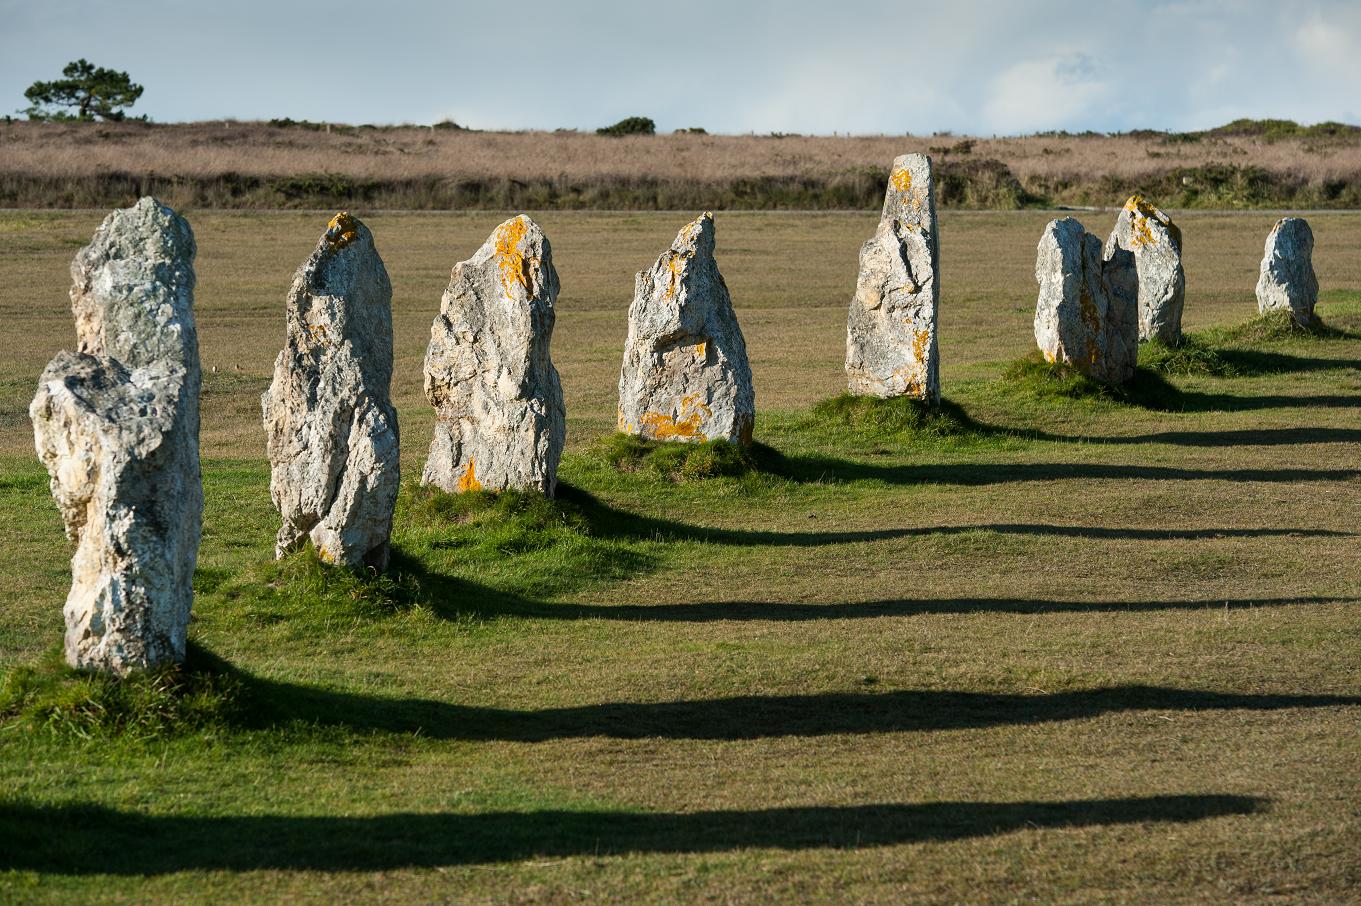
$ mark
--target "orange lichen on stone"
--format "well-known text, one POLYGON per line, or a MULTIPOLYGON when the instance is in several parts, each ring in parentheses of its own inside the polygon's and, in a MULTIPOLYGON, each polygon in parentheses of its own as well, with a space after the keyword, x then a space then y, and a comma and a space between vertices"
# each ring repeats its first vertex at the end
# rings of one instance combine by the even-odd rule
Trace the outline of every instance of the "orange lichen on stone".
POLYGON ((324 546, 319 546, 317 549, 318 558, 323 562, 329 564, 334 565, 335 561, 334 555, 324 546))
POLYGON ((696 358, 702 362, 706 360, 707 346, 707 341, 701 341, 696 344, 695 348, 696 358))
POLYGON ((464 473, 457 482, 456 489, 458 493, 482 490, 482 485, 477 479, 475 475, 475 461, 470 457, 467 468, 464 473))
POLYGON ((1052 351, 1048 350, 1043 350, 1043 356, 1046 362, 1052 364, 1056 361, 1056 355, 1052 351))
POLYGON ((338 212, 329 223, 325 235, 330 251, 336 251, 346 246, 357 237, 357 221, 347 212, 338 212))
POLYGON ((928 349, 931 336, 930 331, 926 329, 921 329, 916 332, 913 340, 913 354, 916 361, 924 365, 927 361, 928 349))
POLYGON ((1127 201, 1123 209, 1135 215, 1131 220, 1132 235, 1131 244, 1136 248, 1143 245, 1153 245, 1157 243, 1156 237, 1152 232, 1147 220, 1154 219, 1166 228, 1179 251, 1181 247, 1181 233, 1179 228, 1164 214, 1142 196, 1135 193, 1127 201))
POLYGON ((669 273, 668 286, 665 292, 665 298, 672 298, 675 294, 679 281, 683 278, 686 265, 692 256, 688 253, 672 252, 667 264, 669 273))
POLYGON ((911 190, 912 180, 910 171, 905 169, 895 169, 890 176, 890 182, 894 189, 899 192, 905 194, 911 190))
POLYGON ((527 234, 526 218, 521 215, 497 227, 495 251, 503 285, 508 295, 512 290, 512 284, 517 283, 527 290, 530 284, 529 262, 520 250, 519 246, 527 234))
POLYGON ((692 394, 682 398, 679 416, 673 416, 660 413, 645 413, 642 419, 642 433, 659 440, 678 439, 682 440, 699 439, 703 437, 702 427, 704 420, 712 416, 711 408, 698 400, 698 396, 692 394))

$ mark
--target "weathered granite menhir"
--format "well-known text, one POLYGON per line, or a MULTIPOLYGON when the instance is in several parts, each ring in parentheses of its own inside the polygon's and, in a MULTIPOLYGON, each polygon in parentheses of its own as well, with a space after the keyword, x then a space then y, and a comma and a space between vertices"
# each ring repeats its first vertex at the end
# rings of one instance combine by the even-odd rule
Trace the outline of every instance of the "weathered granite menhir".
POLYGON ((399 487, 399 437, 397 415, 389 399, 393 355, 390 280, 367 227, 349 213, 340 213, 330 222, 312 254, 297 271, 286 300, 286 344, 276 360, 272 384, 261 398, 271 472, 270 494, 282 518, 275 551, 280 558, 310 539, 320 559, 330 563, 383 570, 388 562, 392 515, 399 487))
POLYGON ((938 345, 936 331, 939 296, 939 243, 930 157, 920 154, 898 156, 891 170, 882 214, 876 234, 861 249, 856 292, 848 313, 846 368, 850 393, 884 398, 907 396, 938 404, 940 398, 938 345))
POLYGON ((535 490, 551 497, 555 492, 557 467, 565 441, 565 409, 559 375, 549 357, 559 283, 547 237, 533 220, 521 214, 501 224, 469 260, 456 264, 433 325, 425 362, 425 393, 436 411, 435 431, 422 481, 450 492, 511 489, 535 490))
POLYGON ((650 268, 637 274, 619 387, 618 429, 623 432, 661 440, 688 441, 723 439, 744 445, 751 444, 754 421, 754 395, 744 339, 733 309, 731 299, 714 257, 715 231, 712 213, 707 213, 682 228, 670 248, 650 268))
POLYGON ((1170 345, 1179 345, 1182 340, 1182 317, 1184 305, 1185 279, 1182 264, 1182 233, 1169 217, 1137 193, 1127 200, 1106 243, 1104 257, 1109 260, 1121 249, 1131 252, 1135 260, 1138 284, 1138 339, 1142 341, 1155 339, 1170 345))
POLYGON ((1122 383, 1132 378, 1137 360, 1138 336, 1138 279, 1134 254, 1118 247, 1103 261, 1101 242, 1072 217, 1049 222, 1039 242, 1035 275, 1040 288, 1034 320, 1035 340, 1047 361, 1068 363, 1093 378, 1108 383, 1122 383))
POLYGON ((1273 311, 1288 311, 1297 325, 1306 326, 1313 324, 1319 286, 1312 264, 1313 236, 1309 224, 1302 218, 1288 217, 1278 221, 1268 235, 1256 290, 1259 313, 1264 314, 1273 311))
POLYGON ((65 607, 65 657, 72 666, 117 674, 183 661, 193 596, 192 581, 200 539, 203 502, 199 457, 200 367, 193 310, 195 241, 188 222, 148 196, 109 215, 73 261, 71 296, 78 350, 59 352, 45 369, 30 410, 37 453, 51 475, 51 490, 61 509, 67 536, 77 544, 71 563, 72 583, 65 607))

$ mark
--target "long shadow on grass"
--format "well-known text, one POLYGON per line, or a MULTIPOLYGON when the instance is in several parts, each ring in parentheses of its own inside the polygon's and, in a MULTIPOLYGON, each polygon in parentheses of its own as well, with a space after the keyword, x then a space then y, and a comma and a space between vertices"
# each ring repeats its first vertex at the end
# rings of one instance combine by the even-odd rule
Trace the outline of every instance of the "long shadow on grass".
POLYGON ((1118 479, 1161 481, 1299 482, 1316 481, 1345 481, 1361 476, 1361 469, 1268 468, 1215 470, 1164 466, 1091 463, 942 463, 889 465, 818 456, 787 456, 776 454, 767 466, 771 471, 797 481, 879 481, 892 484, 988 485, 1032 481, 1118 479))
POLYGON ((577 487, 560 483, 558 497, 578 508, 587 519, 593 534, 598 537, 637 540, 677 540, 740 546, 820 546, 911 537, 945 536, 989 532, 998 534, 1067 537, 1109 540, 1196 540, 1222 538, 1275 537, 1345 537, 1354 534, 1339 530, 1282 527, 1176 529, 1117 528, 1020 523, 995 523, 948 526, 924 526, 845 531, 797 531, 787 532, 703 527, 668 519, 644 516, 615 508, 577 487))
POLYGON ((1246 796, 1203 794, 1058 801, 984 802, 969 801, 662 813, 551 810, 465 814, 445 813, 392 813, 362 817, 274 815, 234 816, 149 815, 91 804, 48 806, 17 802, 0 803, 0 869, 63 874, 157 875, 186 871, 305 870, 346 872, 442 867, 538 858, 651 853, 712 853, 751 848, 790 850, 857 848, 984 837, 1028 829, 1091 827, 1137 823, 1185 823, 1218 817, 1249 815, 1264 808, 1269 800, 1246 796))
POLYGON ((793 622, 955 614, 979 614, 986 613, 1028 615, 1184 611, 1233 611, 1260 607, 1309 606, 1336 603, 1351 605, 1361 603, 1361 598, 1345 597, 1305 596, 1251 599, 1205 599, 1125 601, 1063 601, 1023 598, 894 599, 828 604, 747 601, 663 604, 554 604, 526 601, 499 601, 507 613, 536 618, 615 620, 629 622, 793 622))
POLYGON ((627 702, 528 710, 463 705, 424 699, 403 699, 329 690, 261 678, 235 670, 250 705, 241 719, 246 726, 311 725, 342 727, 353 731, 416 734, 434 739, 531 742, 592 737, 734 740, 891 732, 915 732, 1022 725, 1095 718, 1106 713, 1155 710, 1196 711, 1244 710, 1265 711, 1305 708, 1361 706, 1361 696, 1240 694, 1150 686, 1126 686, 1034 695, 927 690, 908 690, 877 693, 848 692, 774 696, 750 696, 665 702, 627 702))

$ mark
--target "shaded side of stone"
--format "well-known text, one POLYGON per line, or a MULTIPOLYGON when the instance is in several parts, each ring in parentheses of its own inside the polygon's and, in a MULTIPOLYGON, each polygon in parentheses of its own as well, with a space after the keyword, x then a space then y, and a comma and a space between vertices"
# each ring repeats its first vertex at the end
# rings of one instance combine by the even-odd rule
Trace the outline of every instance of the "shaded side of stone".
POLYGON ((547 237, 533 220, 521 214, 501 224, 471 258, 456 265, 433 326, 425 361, 425 393, 436 411, 435 433, 421 481, 450 492, 512 489, 535 490, 551 496, 555 493, 557 468, 565 441, 565 409, 559 375, 551 360, 550 351, 559 283, 547 237))

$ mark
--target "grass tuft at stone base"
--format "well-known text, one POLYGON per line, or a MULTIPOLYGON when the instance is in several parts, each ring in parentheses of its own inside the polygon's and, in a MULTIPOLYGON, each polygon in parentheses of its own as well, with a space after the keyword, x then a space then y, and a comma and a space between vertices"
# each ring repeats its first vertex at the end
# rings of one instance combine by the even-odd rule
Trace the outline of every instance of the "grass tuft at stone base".
POLYGON ((228 728, 241 710, 242 686, 238 677, 222 662, 191 644, 187 664, 169 666, 119 677, 77 670, 66 665, 58 648, 36 663, 12 669, 0 685, 0 732, 25 728, 49 733, 57 737, 147 739, 228 728))
POLYGON ((594 449, 596 455, 618 471, 626 473, 649 472, 677 483, 724 477, 739 477, 756 470, 757 465, 751 454, 737 445, 722 439, 693 443, 663 442, 617 432, 599 440, 594 449))

